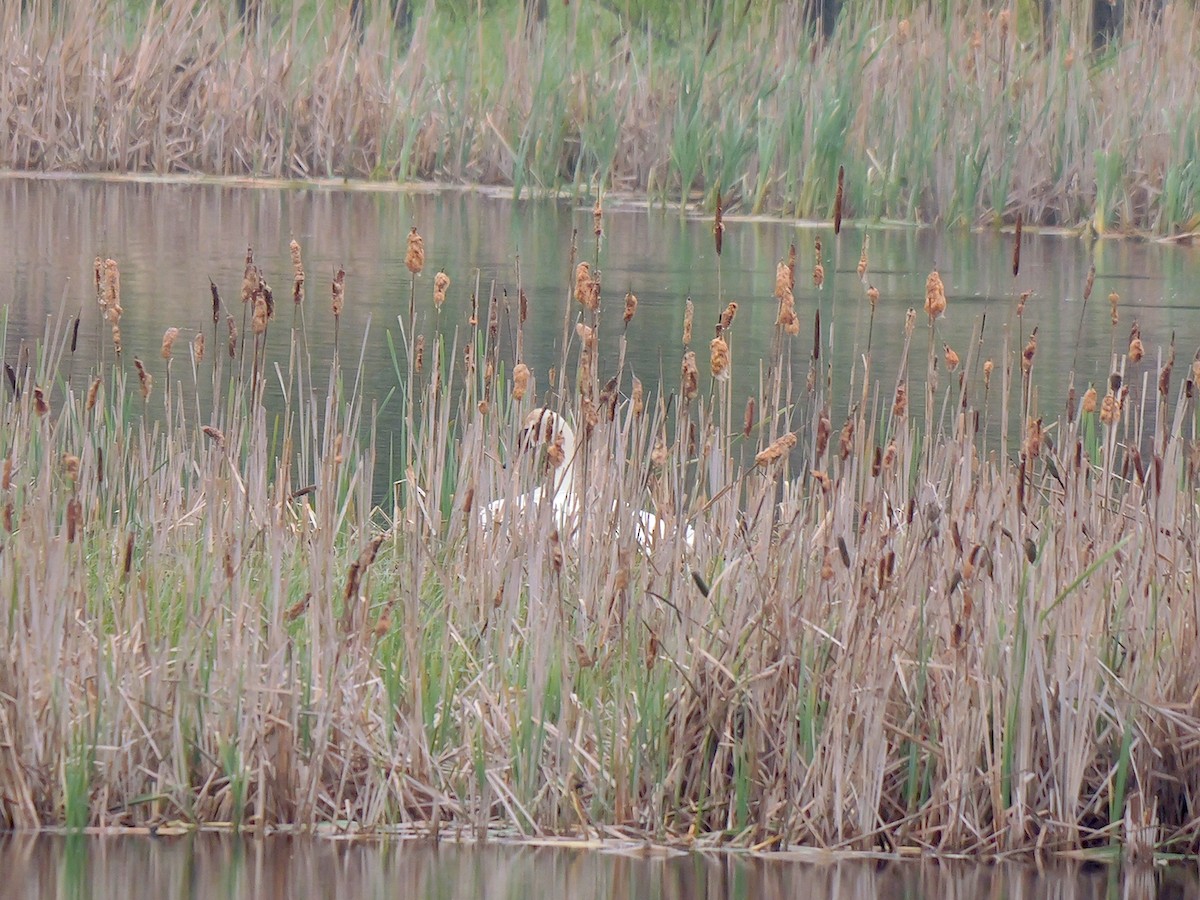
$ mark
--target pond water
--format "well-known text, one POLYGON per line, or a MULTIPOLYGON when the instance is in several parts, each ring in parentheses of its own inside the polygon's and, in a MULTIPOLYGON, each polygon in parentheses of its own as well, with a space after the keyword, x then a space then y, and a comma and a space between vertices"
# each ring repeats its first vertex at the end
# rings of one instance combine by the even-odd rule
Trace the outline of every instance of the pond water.
MULTIPOLYGON (((802 331, 791 343, 789 366, 798 387, 808 378, 815 314, 821 310, 823 366, 831 365, 831 405, 835 421, 861 395, 862 357, 867 346, 869 310, 856 270, 865 233, 870 235, 868 277, 882 295, 870 332, 873 380, 889 395, 899 370, 906 310, 919 311, 910 374, 923 377, 930 338, 922 309, 926 275, 937 265, 945 282, 950 305, 933 341, 939 360, 946 341, 966 360, 982 326, 972 377, 985 357, 1016 359, 1032 326, 1040 328, 1036 373, 1038 413, 1052 419, 1060 412, 1072 369, 1081 393, 1089 381, 1103 386, 1117 353, 1127 348, 1131 323, 1140 323, 1147 356, 1140 368, 1152 390, 1159 352, 1175 334, 1182 366, 1200 343, 1195 285, 1200 283, 1200 252, 1191 247, 1025 234, 1019 277, 1012 277, 1012 234, 906 228, 812 227, 789 222, 727 221, 722 257, 714 253, 711 220, 607 202, 600 255, 596 254, 590 203, 504 199, 469 191, 403 192, 327 186, 254 186, 15 178, 0 179, 0 227, 7 231, 0 256, 0 302, 8 314, 5 360, 42 333, 49 316, 82 314, 81 353, 94 365, 102 342, 91 274, 96 255, 114 257, 121 265, 126 356, 141 356, 160 385, 165 366, 158 349, 165 329, 176 325, 187 339, 198 329, 211 330, 209 278, 214 280, 235 317, 247 244, 282 300, 280 321, 289 326, 290 238, 302 244, 309 284, 303 315, 314 366, 333 357, 329 283, 339 264, 347 270, 346 308, 339 331, 343 357, 364 355, 366 396, 379 401, 398 383, 386 334, 399 341, 398 314, 407 318, 411 280, 404 264, 405 236, 414 224, 425 238, 426 268, 416 285, 417 333, 466 336, 471 294, 478 287, 484 320, 490 293, 509 298, 505 324, 516 316, 518 285, 530 301, 523 352, 543 395, 561 358, 573 231, 578 231, 578 258, 599 264, 603 277, 600 380, 616 373, 624 294, 631 289, 641 301, 628 333, 627 365, 620 384, 627 391, 635 374, 648 386, 678 387, 685 299, 696 305, 695 348, 706 388, 709 330, 727 300, 741 304, 732 336, 734 376, 730 395, 737 407, 758 388, 760 361, 770 357, 777 303, 772 296, 776 264, 797 246, 796 300, 802 331), (445 307, 434 315, 432 280, 440 268, 453 279, 445 307), (821 291, 812 286, 813 241, 823 241, 826 278, 821 291), (1096 268, 1095 288, 1086 309, 1080 297, 1090 264, 1096 268), (1109 292, 1120 293, 1120 323, 1110 324, 1109 292), (1017 295, 1032 289, 1022 322, 1016 319, 1017 295)), ((511 365, 516 349, 506 327, 501 359, 511 365)))
POLYGON ((1194 867, 1146 867, 1133 869, 1053 863, 1042 867, 1012 863, 986 865, 958 862, 860 860, 823 864, 798 863, 785 857, 695 853, 650 858, 632 853, 504 844, 472 845, 418 841, 341 841, 306 838, 240 839, 212 834, 169 839, 140 837, 0 837, 0 871, 5 873, 0 895, 6 898, 127 898, 133 900, 187 897, 198 900, 248 898, 414 898, 438 900, 552 897, 573 900, 644 898, 691 900, 695 898, 905 898, 1050 897, 1066 899, 1195 896, 1200 887, 1194 867))

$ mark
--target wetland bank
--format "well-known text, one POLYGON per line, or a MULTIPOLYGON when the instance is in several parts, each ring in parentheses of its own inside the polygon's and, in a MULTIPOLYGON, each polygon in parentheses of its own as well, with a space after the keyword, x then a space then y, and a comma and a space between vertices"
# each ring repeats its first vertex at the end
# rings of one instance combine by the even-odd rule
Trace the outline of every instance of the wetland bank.
MULTIPOLYGON (((504 202, 475 191, 404 193, 312 184, 270 188, 4 177, 0 197, 14 240, 0 277, 7 290, 0 484, 0 822, 10 828, 328 828, 476 837, 569 835, 770 852, 792 847, 991 856, 1051 851, 1140 858, 1196 850, 1197 591, 1195 255, 1189 247, 1027 234, 1015 259, 1013 234, 865 226, 880 214, 962 223, 1013 216, 1172 232, 1186 226, 1192 202, 1181 177, 1172 196, 1074 164, 1062 208, 1001 178, 976 194, 894 180, 857 157, 846 125, 835 149, 726 177, 710 145, 694 176, 651 161, 642 183, 614 162, 536 169, 541 143, 527 143, 524 167, 486 169, 488 146, 465 117, 454 132, 464 159, 413 170, 371 147, 366 117, 340 134, 267 114, 294 106, 264 98, 257 133, 313 142, 247 152, 235 128, 219 140, 183 115, 122 137, 71 123, 48 150, 19 127, 8 145, 11 165, 97 169, 120 157, 130 169, 295 173, 320 157, 334 169, 512 181, 523 198, 504 202), (828 212, 840 164, 848 175, 843 229, 726 219, 718 250, 711 213, 689 218, 633 206, 528 199, 530 183, 585 189, 597 181, 630 181, 659 198, 720 185, 736 213, 763 207, 828 212), (571 464, 587 504, 568 532, 543 515, 485 528, 478 510, 537 485, 554 457, 520 452, 520 423, 542 403, 564 412, 581 438, 571 464), (641 509, 667 523, 661 542, 639 553, 633 524, 641 509)), ((160 70, 162 98, 190 97, 161 66, 174 30, 141 35, 141 67, 113 63, 114 86, 160 70)), ((209 62, 262 65, 283 32, 279 22, 252 38, 235 29, 209 62)), ((71 15, 34 2, 30 33, 47 47, 73 36, 71 15)), ((195 40, 224 20, 164 3, 147 16, 184 16, 195 40)), ((329 100, 346 82, 337 74, 303 109, 370 109, 329 100)), ((885 47, 926 59, 934 33, 910 33, 885 47)), ((1125 56, 1118 50, 1085 70, 1092 91, 1125 56)), ((88 41, 127 40, 109 15, 88 41)), ((148 121, 113 105, 104 128, 148 121)), ((1146 33, 1168 51, 1192 31, 1146 33)), ((3 35, 28 26, 8 7, 3 35)), ((739 38, 723 36, 711 52, 735 53, 739 38)), ((946 36, 977 26, 953 18, 946 36)))

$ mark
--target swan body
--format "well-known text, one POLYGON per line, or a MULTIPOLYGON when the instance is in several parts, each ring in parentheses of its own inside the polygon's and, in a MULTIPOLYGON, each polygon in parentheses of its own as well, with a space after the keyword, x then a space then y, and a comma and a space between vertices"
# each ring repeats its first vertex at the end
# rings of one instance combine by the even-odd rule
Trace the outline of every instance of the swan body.
MULTIPOLYGON (((548 462, 554 468, 549 483, 509 500, 499 499, 491 502, 480 511, 481 524, 486 529, 495 528, 506 520, 542 515, 542 509, 548 502, 556 528, 564 538, 574 539, 581 525, 581 504, 576 482, 574 462, 576 447, 574 432, 562 417, 548 408, 537 408, 525 417, 518 445, 526 449, 543 448, 548 462)), ((641 551, 648 554, 668 537, 667 523, 650 511, 642 509, 632 514, 636 524, 635 538, 641 551)), ((694 531, 691 526, 685 526, 683 538, 689 548, 694 546, 694 531)))

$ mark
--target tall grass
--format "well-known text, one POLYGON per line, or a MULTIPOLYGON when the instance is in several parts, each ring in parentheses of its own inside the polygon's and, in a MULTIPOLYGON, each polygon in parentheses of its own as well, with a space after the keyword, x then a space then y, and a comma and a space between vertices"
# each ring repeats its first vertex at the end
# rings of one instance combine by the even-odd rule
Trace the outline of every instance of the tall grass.
MULTIPOLYGON (((583 349, 591 328, 627 326, 565 290, 531 316, 562 316, 571 342, 555 375, 539 371, 518 399, 506 375, 524 346, 521 307, 460 284, 434 321, 400 315, 393 330, 398 413, 364 394, 359 336, 342 332, 333 360, 310 359, 305 329, 331 327, 333 292, 309 277, 298 312, 278 289, 271 318, 265 276, 247 259, 248 334, 227 344, 223 324, 203 358, 182 338, 167 361, 137 347, 76 347, 68 318, 52 318, 35 354, 11 362, 1 421, 0 823, 17 828, 215 821, 250 830, 282 825, 412 829, 456 833, 656 835, 771 849, 797 843, 844 849, 913 847, 984 854, 1122 846, 1132 852, 1196 848, 1197 627, 1197 365, 1183 354, 1114 354, 1117 378, 1061 416, 1037 407, 1038 349, 1023 314, 1000 335, 978 330, 953 364, 940 339, 938 282, 930 277, 929 322, 882 299, 871 317, 838 306, 802 330, 795 322, 786 260, 776 274, 781 315, 759 377, 750 384, 667 375, 644 395, 630 370, 583 349), (544 507, 493 527, 479 512, 493 498, 513 499, 544 476, 517 436, 526 413, 547 401, 576 423, 582 515, 566 529, 544 507), (870 327, 908 331, 900 372, 870 372, 870 327), (375 450, 390 429, 400 459, 392 498, 372 497, 375 450), (827 374, 831 335, 866 348, 849 387, 827 374), (653 550, 639 553, 635 522, 648 508, 665 524, 653 550), (811 358, 807 383, 791 383, 793 354, 811 358), (143 390, 170 392, 170 404, 145 403, 143 390), (134 376, 135 353, 153 382, 134 376)), ((115 293, 104 265, 92 315, 137 317, 153 297, 115 293)), ((735 357, 747 316, 721 331, 735 357)), ((723 300, 699 300, 701 322, 719 319, 723 300)), ((225 288, 215 317, 237 316, 225 288)), ((340 302, 359 303, 350 272, 340 302)), ((1109 316, 1102 302, 1081 313, 1109 316)))
POLYGON ((297 3, 244 24, 221 2, 95 0, 73 4, 34 0, 6 6, 0 17, 0 50, 11 63, 0 85, 0 119, 7 123, 0 165, 25 169, 462 180, 513 185, 516 191, 626 189, 684 202, 722 190, 732 208, 824 218, 831 202, 831 173, 844 164, 848 177, 847 216, 979 224, 1022 217, 1028 223, 1169 234, 1197 228, 1193 138, 1200 130, 1196 111, 1177 102, 1200 77, 1196 12, 1182 3, 1158 12, 1130 9, 1122 38, 1094 52, 1085 17, 1060 16, 1044 42, 1032 7, 848 5, 831 39, 816 40, 799 3, 713 4, 703 15, 650 4, 550 4, 546 20, 527 24, 520 0, 458 8, 429 2, 397 28, 387 3, 366 3, 358 19, 343 6, 297 3))

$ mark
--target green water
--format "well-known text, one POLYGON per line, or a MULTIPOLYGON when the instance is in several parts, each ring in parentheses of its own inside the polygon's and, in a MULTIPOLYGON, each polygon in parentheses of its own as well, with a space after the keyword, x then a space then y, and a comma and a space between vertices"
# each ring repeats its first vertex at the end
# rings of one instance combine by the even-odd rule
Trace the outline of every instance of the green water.
POLYGON ((1054 863, 1046 865, 880 860, 812 865, 770 855, 754 857, 715 853, 697 853, 645 858, 633 847, 624 853, 510 845, 473 846, 417 841, 333 840, 277 837, 261 840, 204 835, 184 838, 112 837, 0 837, 0 897, 31 898, 161 900, 178 897, 230 900, 257 898, 415 898, 433 900, 533 898, 693 900, 697 898, 908 898, 1051 897, 1064 899, 1195 896, 1200 887, 1194 867, 1125 868, 1054 863))

